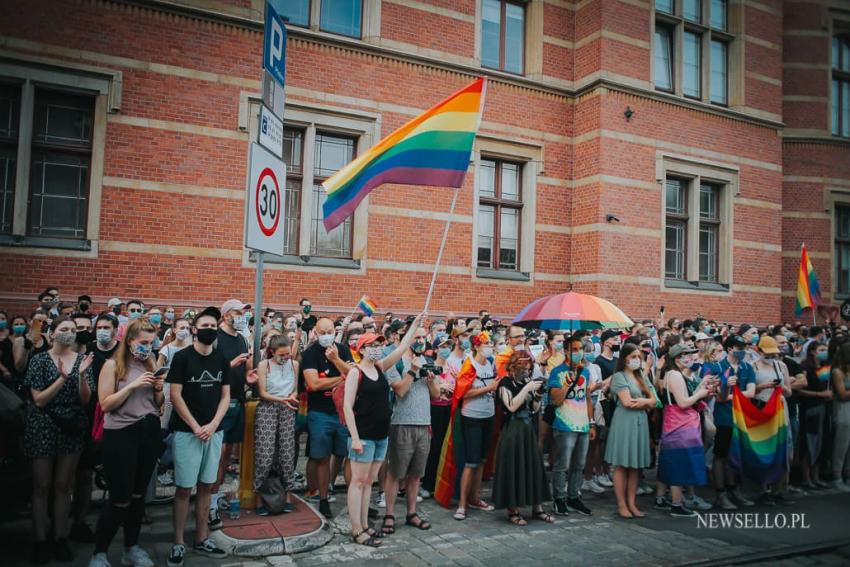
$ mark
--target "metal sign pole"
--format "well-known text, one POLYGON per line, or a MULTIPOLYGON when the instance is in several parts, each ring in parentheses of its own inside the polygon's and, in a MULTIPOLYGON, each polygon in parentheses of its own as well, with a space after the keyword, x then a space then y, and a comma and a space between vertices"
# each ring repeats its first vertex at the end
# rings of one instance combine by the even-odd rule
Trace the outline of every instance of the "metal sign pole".
POLYGON ((261 341, 263 326, 262 320, 263 298, 263 286, 264 282, 263 278, 264 270, 264 252, 256 251, 256 272, 255 293, 254 316, 253 356, 254 369, 259 366, 261 351, 261 341))

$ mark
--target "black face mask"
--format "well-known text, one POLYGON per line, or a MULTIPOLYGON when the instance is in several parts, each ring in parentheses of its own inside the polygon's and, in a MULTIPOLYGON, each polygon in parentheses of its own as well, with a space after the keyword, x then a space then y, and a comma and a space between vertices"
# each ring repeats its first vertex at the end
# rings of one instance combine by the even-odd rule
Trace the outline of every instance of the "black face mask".
POLYGON ((116 316, 121 314, 121 310, 120 306, 116 306, 112 308, 112 311, 116 316))
POLYGON ((612 352, 619 352, 621 347, 621 345, 619 344, 615 344, 610 347, 612 352))
POLYGON ((89 310, 90 304, 86 302, 81 302, 79 305, 79 307, 80 311, 85 312, 89 310))
POLYGON ((76 335, 76 344, 87 344, 95 340, 95 336, 92 332, 87 330, 78 331, 76 335))
POLYGON ((217 337, 217 329, 204 328, 206 329, 197 329, 196 336, 198 341, 205 345, 212 345, 215 341, 217 337))

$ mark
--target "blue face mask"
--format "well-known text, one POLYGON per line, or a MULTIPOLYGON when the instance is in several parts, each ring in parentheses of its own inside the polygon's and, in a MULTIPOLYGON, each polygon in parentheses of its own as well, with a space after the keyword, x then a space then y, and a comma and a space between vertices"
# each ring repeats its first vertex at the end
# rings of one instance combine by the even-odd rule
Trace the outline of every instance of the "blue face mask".
POLYGON ((828 360, 828 355, 829 355, 828 351, 821 351, 823 352, 818 352, 816 356, 817 360, 821 362, 824 362, 828 360))
POLYGON ((584 354, 583 352, 579 352, 577 353, 571 353, 570 357, 571 363, 573 366, 580 364, 584 358, 584 354))
POLYGON ((743 350, 734 350, 733 352, 733 356, 735 360, 739 363, 743 362, 745 358, 747 353, 743 350))
POLYGON ((704 326, 703 328, 703 332, 706 334, 711 334, 711 327, 709 326, 704 326))
POLYGON ((595 361, 596 357, 595 353, 586 353, 588 352, 584 353, 584 357, 585 361, 589 364, 593 363, 595 361))
POLYGON ((0 320, 0 330, 5 330, 7 327, 8 323, 6 320, 2 320, 1 322, 0 320))
POLYGON ((701 363, 697 361, 691 364, 690 369, 695 372, 698 371, 701 367, 701 363))
POLYGON ((756 346, 758 345, 759 339, 760 338, 758 334, 754 334, 751 338, 750 341, 751 345, 756 346))
POLYGON ((11 328, 15 334, 24 334, 26 331, 26 325, 15 325, 11 328))
POLYGON ((129 318, 131 319, 135 319, 139 318, 142 314, 143 313, 136 311, 134 311, 129 313, 129 318))
POLYGON ((471 349, 471 341, 468 339, 466 339, 461 342, 461 348, 465 351, 467 351, 471 349))
POLYGON ((554 350, 557 352, 562 352, 564 349, 564 344, 559 342, 558 343, 554 343, 554 350))
POLYGON ((160 314, 153 314, 149 316, 149 320, 152 324, 157 325, 155 324, 160 324, 162 320, 162 315, 160 314))
POLYGON ((450 356, 452 348, 441 348, 438 350, 438 354, 439 358, 446 359, 450 356))

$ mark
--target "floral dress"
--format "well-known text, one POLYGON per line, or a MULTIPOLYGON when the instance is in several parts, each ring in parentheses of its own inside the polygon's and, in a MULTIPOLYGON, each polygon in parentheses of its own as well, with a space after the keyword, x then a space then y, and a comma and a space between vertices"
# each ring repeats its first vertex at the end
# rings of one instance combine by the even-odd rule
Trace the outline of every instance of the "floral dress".
MULTIPOLYGON (((59 391, 44 408, 39 408, 31 398, 28 403, 24 435, 24 451, 29 458, 48 458, 80 452, 83 448, 86 437, 91 433, 85 428, 77 434, 70 435, 61 431, 50 414, 65 417, 71 417, 83 411, 78 391, 78 386, 80 378, 79 367, 84 358, 84 354, 78 354, 65 383, 59 391)), ((58 369, 49 352, 43 352, 34 356, 30 361, 24 382, 25 387, 40 391, 46 389, 59 378, 58 369)), ((82 377, 92 386, 92 371, 88 368, 82 377)))

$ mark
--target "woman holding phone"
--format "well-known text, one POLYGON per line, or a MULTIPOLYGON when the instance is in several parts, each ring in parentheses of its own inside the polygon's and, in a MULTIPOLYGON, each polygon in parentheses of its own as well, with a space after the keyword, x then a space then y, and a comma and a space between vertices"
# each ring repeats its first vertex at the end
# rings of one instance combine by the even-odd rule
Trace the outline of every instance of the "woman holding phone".
POLYGON ((118 529, 123 525, 125 552, 120 563, 137 567, 151 567, 155 564, 138 543, 144 508, 144 494, 162 447, 159 416, 164 399, 163 391, 164 373, 154 374, 153 344, 156 337, 156 328, 147 319, 138 318, 129 323, 115 355, 104 364, 98 383, 98 396, 104 415, 104 428, 102 444, 103 464, 109 490, 109 502, 103 509, 96 530, 96 545, 89 567, 108 567, 107 550, 118 529))

